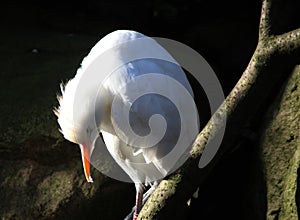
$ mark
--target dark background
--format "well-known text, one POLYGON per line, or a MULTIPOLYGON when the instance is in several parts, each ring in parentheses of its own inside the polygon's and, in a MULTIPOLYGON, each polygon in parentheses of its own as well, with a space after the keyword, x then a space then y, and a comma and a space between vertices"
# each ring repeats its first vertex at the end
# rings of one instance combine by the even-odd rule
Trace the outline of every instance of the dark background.
MULTIPOLYGON (((158 0, 154 1, 120 1, 101 1, 91 0, 83 2, 79 1, 37 1, 31 0, 24 2, 6 2, 1 8, 1 23, 3 33, 11 32, 20 36, 18 40, 22 40, 23 35, 52 32, 75 36, 81 34, 94 38, 94 42, 87 42, 86 52, 100 39, 109 32, 119 29, 129 29, 138 31, 150 36, 165 37, 180 41, 197 50, 210 63, 221 78, 226 93, 228 93, 245 68, 256 46, 260 11, 260 1, 253 1, 249 0, 238 3, 234 1, 185 1, 181 0, 169 1, 158 0)), ((42 39, 37 39, 33 42, 37 45, 42 39)), ((7 42, 10 46, 14 46, 13 42, 7 42)))
MULTIPOLYGON (((0 74, 1 120, 0 131, 8 136, 0 138, 14 138, 18 143, 27 138, 27 134, 34 135, 38 132, 51 135, 52 130, 44 127, 36 127, 31 130, 27 128, 19 128, 20 133, 12 135, 6 132, 8 127, 18 127, 31 117, 53 107, 55 96, 59 89, 59 83, 73 77, 82 59, 98 40, 110 32, 119 29, 129 29, 141 32, 149 36, 170 38, 184 43, 198 51, 211 65, 217 74, 224 89, 225 95, 229 93, 246 67, 255 49, 258 38, 258 30, 261 2, 252 0, 238 1, 212 1, 196 0, 186 1, 182 0, 128 1, 121 0, 99 1, 94 0, 84 1, 59 0, 45 1, 28 0, 30 1, 13 1, 1 3, 0 12, 0 57, 1 63, 0 74)), ((200 190, 201 196, 199 200, 193 200, 189 213, 188 219, 250 219, 254 209, 251 194, 252 168, 255 163, 254 150, 250 145, 233 152, 230 156, 222 160, 215 172, 211 175, 200 190)), ((299 26, 299 12, 296 1, 290 1, 274 12, 274 33, 281 33, 299 26)), ((134 189, 130 192, 130 202, 124 200, 124 208, 118 208, 128 213, 134 199, 134 189)), ((54 117, 50 116, 49 126, 56 127, 54 117)), ((94 212, 98 204, 93 204, 94 212)), ((90 210, 88 216, 94 216, 90 210)))

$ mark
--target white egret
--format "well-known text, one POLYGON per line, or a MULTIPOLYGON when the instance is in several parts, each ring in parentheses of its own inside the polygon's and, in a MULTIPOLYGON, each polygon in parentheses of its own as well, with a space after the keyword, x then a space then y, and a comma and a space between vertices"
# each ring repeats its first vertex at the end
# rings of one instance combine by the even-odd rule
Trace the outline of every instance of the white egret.
MULTIPOLYGON (((75 77, 62 87, 62 95, 58 97, 59 107, 55 109, 61 131, 66 139, 79 145, 81 150, 83 167, 87 181, 92 182, 90 171, 90 159, 95 147, 96 140, 101 132, 106 146, 116 163, 125 171, 135 184, 136 188, 136 203, 132 219, 136 219, 143 204, 153 191, 162 177, 166 175, 173 168, 167 163, 163 163, 161 159, 172 150, 172 148, 178 140, 179 133, 184 132, 183 137, 195 138, 195 132, 191 132, 187 127, 183 129, 179 118, 181 113, 176 107, 184 106, 186 99, 183 92, 177 88, 167 77, 173 78, 192 97, 193 93, 190 85, 181 67, 171 62, 161 59, 174 60, 169 53, 158 44, 155 40, 135 31, 119 30, 107 35, 98 42, 83 61, 75 77), (149 133, 149 125, 154 137, 162 134, 155 134, 163 131, 163 139, 156 143, 154 147, 148 147, 149 139, 143 143, 133 140, 126 136, 126 128, 118 123, 124 117, 117 112, 124 112, 129 107, 131 129, 142 136, 149 133), (154 90, 155 91, 163 91, 161 95, 145 95, 142 101, 134 104, 130 97, 142 92, 154 90), (158 114, 163 117, 167 125, 167 131, 163 130, 162 124, 150 119, 153 114, 158 114), (138 44, 130 49, 124 44, 143 38, 151 39, 146 43, 138 44), (138 81, 137 77, 155 73, 161 74, 161 80, 156 80, 157 74, 148 80, 138 81), (101 79, 106 79, 98 83, 101 71, 111 68, 116 64, 113 71, 101 79), (143 195, 144 188, 143 184, 150 184, 151 188, 143 195), (149 53, 149 58, 139 57, 141 52, 149 53), (118 107, 112 108, 113 102, 118 96, 118 107), (95 96, 101 97, 95 108, 95 96), (106 56, 103 63, 99 63, 101 55, 106 56), (80 84, 84 77, 88 78, 87 83, 80 84), (137 60, 128 60, 128 56, 137 58, 137 60), (143 166, 133 165, 133 163, 144 164, 143 166), (172 104, 172 100, 176 100, 177 105, 172 104), (112 53, 104 53, 109 50, 113 50, 112 53), (99 83, 102 85, 99 91, 99 83), (134 142, 133 146, 129 144, 134 142), (155 59, 157 55, 159 59, 155 59)), ((186 121, 190 125, 199 123, 193 116, 191 121, 186 121)))

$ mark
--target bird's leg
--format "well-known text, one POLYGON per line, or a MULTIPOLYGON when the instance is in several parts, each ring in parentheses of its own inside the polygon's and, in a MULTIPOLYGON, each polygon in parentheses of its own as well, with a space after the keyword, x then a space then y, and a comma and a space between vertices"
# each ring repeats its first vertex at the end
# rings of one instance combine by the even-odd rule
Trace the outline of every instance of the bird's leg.
MULTIPOLYGON (((147 200, 154 191, 160 182, 160 179, 159 181, 155 181, 151 186, 146 192, 145 194, 144 192, 142 199, 142 203, 141 207, 140 207, 138 212, 139 212, 142 206, 143 205, 144 205, 147 200)), ((135 214, 137 209, 135 208, 138 206, 134 206, 132 209, 131 213, 123 220, 131 220, 134 215, 135 214)), ((142 189, 143 192, 144 190, 144 189, 143 185, 141 185, 142 189)), ((137 185, 136 188, 137 190, 137 185)), ((138 192, 137 195, 138 197, 138 192)), ((135 217, 134 219, 136 219, 135 217)))
POLYGON ((142 204, 146 204, 145 203, 148 199, 150 196, 154 191, 160 182, 160 179, 159 181, 155 181, 153 184, 149 184, 152 186, 145 192, 147 193, 144 193, 143 197, 142 204))
POLYGON ((137 183, 135 184, 136 190, 136 201, 135 210, 133 216, 133 220, 136 220, 141 209, 143 204, 143 197, 144 187, 141 183, 137 183))

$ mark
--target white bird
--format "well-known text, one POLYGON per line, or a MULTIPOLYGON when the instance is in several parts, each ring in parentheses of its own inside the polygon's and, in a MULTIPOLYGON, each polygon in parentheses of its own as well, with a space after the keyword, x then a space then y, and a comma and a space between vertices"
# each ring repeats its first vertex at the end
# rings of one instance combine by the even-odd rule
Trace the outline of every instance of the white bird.
MULTIPOLYGON (((55 110, 62 133, 67 140, 79 144, 82 156, 82 160, 85 176, 88 182, 92 182, 90 171, 90 159, 95 147, 96 141, 101 131, 107 149, 117 164, 125 171, 135 184, 136 188, 136 203, 132 219, 136 219, 143 204, 153 191, 162 177, 166 176, 173 168, 163 163, 161 159, 170 152, 177 141, 180 132, 184 132, 183 136, 194 138, 195 134, 186 128, 182 131, 180 116, 174 105, 167 99, 176 100, 177 106, 185 105, 183 93, 174 87, 174 83, 165 77, 171 77, 181 84, 189 94, 193 96, 191 87, 181 67, 165 60, 155 59, 156 56, 165 58, 175 62, 169 53, 154 40, 138 32, 125 30, 118 30, 107 35, 98 42, 83 61, 75 77, 68 82, 65 86, 61 86, 62 95, 58 97, 59 105, 55 110), (160 114, 164 118, 167 125, 167 129, 162 139, 152 147, 148 148, 149 140, 144 143, 135 142, 126 136, 126 128, 120 124, 124 117, 121 113, 125 112, 129 108, 131 129, 142 136, 149 133, 149 122, 152 135, 161 137, 162 125, 154 120, 152 125, 149 120, 153 114, 160 114), (97 75, 108 66, 121 63, 102 83, 97 81, 97 75), (134 94, 152 91, 162 91, 164 95, 151 94, 143 96, 140 102, 132 103, 134 94), (129 50, 126 43, 139 39, 148 39, 147 43, 138 44, 129 50), (145 76, 151 73, 161 73, 161 80, 151 76, 148 80, 137 81, 138 77, 145 76), (139 58, 140 53, 149 53, 150 57, 134 60, 126 60, 131 56, 139 58), (151 188, 143 195, 144 188, 143 184, 150 184, 151 188), (118 96, 119 104, 113 109, 113 101, 118 96), (99 96, 96 100, 100 100, 95 107, 95 93, 99 96), (105 62, 97 63, 103 54, 105 62), (81 83, 84 77, 88 78, 88 83, 81 83), (88 75, 91 71, 95 74, 93 78, 88 75), (137 163, 147 164, 145 166, 135 165, 137 163), (100 69, 93 70, 92 64, 100 69), (113 50, 113 52, 105 54, 107 50, 113 50), (102 90, 99 91, 99 82, 102 90), (136 81, 139 83, 131 83, 136 81)), ((198 124, 198 120, 187 121, 188 124, 198 124)))

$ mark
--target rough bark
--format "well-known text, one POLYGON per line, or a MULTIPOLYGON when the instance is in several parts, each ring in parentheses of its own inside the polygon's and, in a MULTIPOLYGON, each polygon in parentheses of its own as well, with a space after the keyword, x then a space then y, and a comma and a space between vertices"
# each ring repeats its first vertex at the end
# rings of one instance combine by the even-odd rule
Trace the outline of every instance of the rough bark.
POLYGON ((297 198, 299 198, 297 186, 299 179, 300 157, 300 104, 299 100, 300 94, 300 66, 297 66, 288 80, 282 91, 278 94, 274 104, 271 105, 266 115, 261 129, 263 134, 259 142, 259 154, 263 164, 263 172, 265 177, 266 187, 267 206, 266 215, 267 219, 298 219, 297 202, 297 198))
POLYGON ((264 0, 262 3, 262 8, 259 32, 259 40, 255 51, 246 69, 238 82, 226 99, 197 137, 190 153, 190 158, 178 172, 162 182, 151 196, 140 212, 139 219, 164 219, 164 216, 174 212, 172 205, 176 203, 177 206, 184 207, 186 203, 196 189, 212 170, 225 152, 229 151, 236 145, 238 140, 241 135, 240 131, 252 125, 255 118, 267 101, 269 97, 273 95, 274 88, 287 77, 287 73, 296 63, 295 58, 299 58, 300 48, 300 28, 280 35, 271 35, 271 20, 270 13, 272 0, 264 0), (215 137, 225 124, 226 121, 226 132, 221 146, 217 154, 207 167, 200 169, 198 167, 198 163, 207 143, 215 137))

